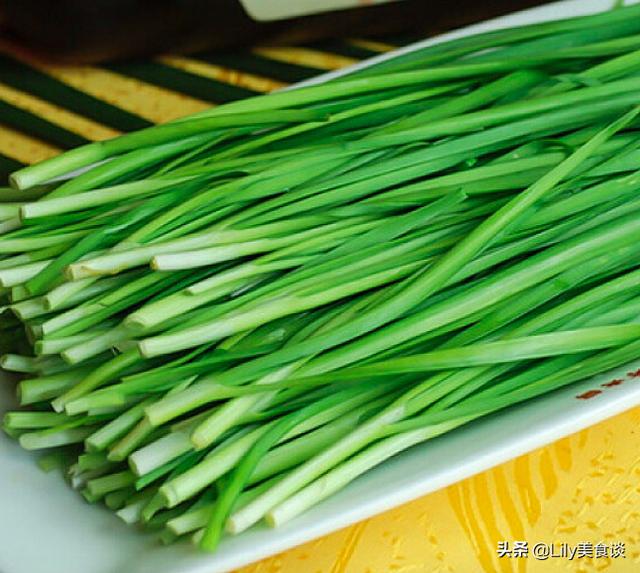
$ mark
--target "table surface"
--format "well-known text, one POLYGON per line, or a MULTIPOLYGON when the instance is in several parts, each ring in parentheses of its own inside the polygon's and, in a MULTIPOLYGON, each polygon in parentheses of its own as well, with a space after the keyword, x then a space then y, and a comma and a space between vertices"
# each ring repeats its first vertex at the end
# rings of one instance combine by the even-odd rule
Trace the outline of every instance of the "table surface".
MULTIPOLYGON (((242 570, 242 573, 486 573, 593 572, 630 573, 640 571, 640 450, 639 445, 640 407, 565 439, 401 507, 242 570), (530 549, 535 543, 585 543, 625 544, 626 557, 536 560, 532 558, 498 558, 498 542, 528 540, 530 549)), ((354 39, 326 42, 305 47, 271 47, 227 55, 166 56, 146 61, 93 66, 65 66, 39 63, 0 53, 0 182, 12 170, 89 141, 103 139, 257 93, 262 93, 336 69, 410 41, 405 37, 401 41, 354 39)))

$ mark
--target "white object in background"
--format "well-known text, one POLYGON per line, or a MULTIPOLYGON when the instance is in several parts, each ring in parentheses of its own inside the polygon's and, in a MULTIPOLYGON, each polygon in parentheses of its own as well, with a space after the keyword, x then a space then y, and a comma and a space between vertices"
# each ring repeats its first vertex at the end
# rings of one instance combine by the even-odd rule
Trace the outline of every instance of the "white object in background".
POLYGON ((351 8, 362 8, 367 5, 387 3, 400 0, 371 0, 365 4, 360 0, 247 0, 240 0, 240 2, 249 15, 255 20, 260 21, 274 21, 311 15, 326 12, 351 8))
MULTIPOLYGON (((426 494, 589 426, 640 404, 640 378, 630 377, 626 373, 640 369, 640 362, 581 383, 474 423, 403 453, 361 477, 345 489, 280 529, 255 528, 237 537, 225 539, 215 556, 201 554, 185 543, 163 548, 151 537, 142 535, 118 520, 111 512, 87 504, 55 474, 44 474, 36 467, 35 457, 21 449, 0 432, 0 573, 222 573, 285 550, 426 494), (605 388, 601 384, 614 377, 626 380, 623 384, 605 388), (591 399, 581 400, 575 398, 595 388, 600 392, 591 399)), ((598 12, 610 9, 614 0, 572 0, 559 2, 503 17, 444 35, 354 66, 358 69, 419 47, 483 31, 598 12)), ((11 384, 0 380, 0 412, 11 407, 11 384)), ((346 72, 342 71, 313 80, 317 82, 346 72)))

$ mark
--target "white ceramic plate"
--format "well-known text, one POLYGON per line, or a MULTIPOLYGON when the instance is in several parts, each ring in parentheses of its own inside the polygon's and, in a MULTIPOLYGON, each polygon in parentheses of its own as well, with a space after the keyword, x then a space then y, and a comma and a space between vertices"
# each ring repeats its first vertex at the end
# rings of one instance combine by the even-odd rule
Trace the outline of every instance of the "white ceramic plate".
MULTIPOLYGON (((284 527, 276 530, 257 528, 237 537, 225 540, 216 556, 201 555, 185 544, 166 547, 126 526, 109 512, 87 504, 57 475, 44 474, 38 470, 31 455, 23 451, 0 432, 0 573, 219 573, 239 567, 323 535, 443 487, 581 429, 640 404, 640 378, 629 374, 640 369, 640 362, 565 389, 548 396, 477 422, 399 455, 356 481, 347 488, 284 527), (576 398, 591 390, 599 391, 590 399, 576 398), (615 378, 624 383, 608 387, 602 385, 615 378)), ((461 30, 415 45, 420 46, 481 31, 602 11, 611 7, 613 0, 569 0, 515 14, 461 30)), ((0 411, 12 407, 11 384, 0 382, 0 411)))

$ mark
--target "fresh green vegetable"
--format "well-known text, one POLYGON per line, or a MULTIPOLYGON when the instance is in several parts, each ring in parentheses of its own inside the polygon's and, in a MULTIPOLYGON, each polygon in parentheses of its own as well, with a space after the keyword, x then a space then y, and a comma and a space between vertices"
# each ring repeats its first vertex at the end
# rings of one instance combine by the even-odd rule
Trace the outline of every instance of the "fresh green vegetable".
POLYGON ((237 534, 263 519, 272 526, 286 522, 397 453, 487 415, 640 358, 640 6, 632 6, 593 16, 487 33, 420 49, 326 83, 248 99, 101 143, 93 143, 13 173, 10 188, 0 188, 0 366, 22 376, 16 390, 22 408, 5 416, 3 428, 25 448, 46 450, 42 468, 61 468, 87 501, 103 503, 125 521, 157 532, 164 544, 189 535, 210 552, 226 534, 237 534))

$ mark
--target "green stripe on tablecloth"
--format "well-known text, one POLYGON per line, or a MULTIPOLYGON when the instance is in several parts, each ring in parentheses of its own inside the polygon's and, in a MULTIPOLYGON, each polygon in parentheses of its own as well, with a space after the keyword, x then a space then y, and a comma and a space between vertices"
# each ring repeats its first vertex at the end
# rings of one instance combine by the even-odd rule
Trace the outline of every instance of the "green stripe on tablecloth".
POLYGON ((40 139, 46 142, 62 148, 67 149, 88 143, 89 140, 79 135, 54 124, 38 116, 4 101, 0 100, 0 123, 21 132, 40 139))
POLYGON ((365 59, 379 54, 380 53, 360 46, 358 46, 339 40, 332 40, 328 41, 324 41, 308 44, 304 47, 308 47, 317 51, 334 54, 359 60, 365 59))
POLYGON ((0 82, 12 87, 40 98, 80 115, 120 131, 131 131, 150 126, 152 123, 136 115, 83 92, 27 65, 0 54, 0 82))
POLYGON ((155 62, 121 62, 103 65, 104 68, 119 74, 131 77, 158 86, 182 93, 202 100, 218 104, 224 103, 256 95, 258 92, 194 74, 155 62))
POLYGON ((6 181, 9 174, 18 169, 24 166, 22 163, 18 161, 1 154, 0 155, 0 181, 6 181))
MULTIPOLYGON (((410 35, 406 34, 401 36, 385 36, 383 39, 384 43, 398 48, 412 44, 421 41, 425 40, 428 36, 416 34, 410 35)), ((443 33, 447 30, 443 30, 442 33, 443 33)))
POLYGON ((245 52, 235 54, 201 53, 188 56, 192 59, 198 60, 226 68, 257 75, 287 83, 292 83, 308 79, 323 72, 317 68, 275 61, 261 56, 245 52))

